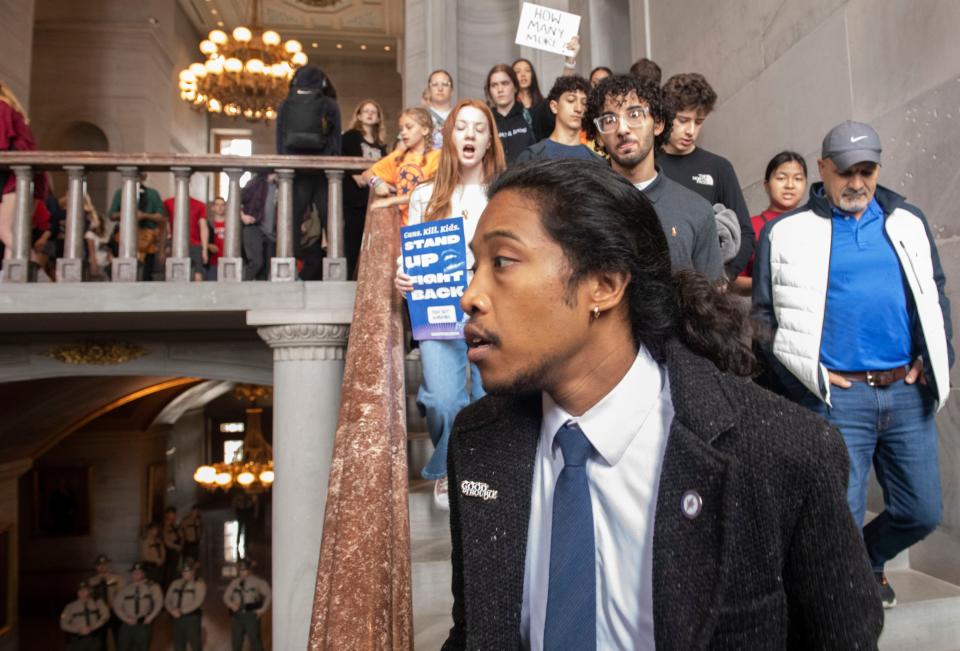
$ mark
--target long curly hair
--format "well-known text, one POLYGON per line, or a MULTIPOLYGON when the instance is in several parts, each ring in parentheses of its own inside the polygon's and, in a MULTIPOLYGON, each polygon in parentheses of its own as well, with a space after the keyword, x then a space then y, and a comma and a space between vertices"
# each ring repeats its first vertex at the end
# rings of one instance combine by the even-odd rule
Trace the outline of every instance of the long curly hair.
POLYGON ((569 272, 567 297, 575 301, 576 286, 591 273, 623 273, 630 278, 625 296, 632 332, 637 346, 644 346, 658 362, 665 360, 665 342, 676 337, 694 351, 712 361, 720 370, 748 376, 758 369, 751 347, 751 323, 735 298, 725 293, 699 272, 691 270, 673 271, 666 237, 653 206, 629 182, 602 163, 568 159, 537 162, 511 167, 494 181, 488 189, 489 197, 508 189, 517 190, 532 198, 538 206, 544 230, 562 249, 569 272))
POLYGON ((434 181, 433 191, 425 211, 425 220, 443 219, 449 216, 452 196, 457 186, 462 185, 462 175, 453 134, 459 112, 466 107, 471 107, 481 111, 486 119, 490 142, 482 160, 483 176, 483 184, 489 184, 506 166, 505 157, 493 114, 483 101, 472 99, 466 99, 460 101, 452 110, 443 126, 443 141, 438 169, 434 181))

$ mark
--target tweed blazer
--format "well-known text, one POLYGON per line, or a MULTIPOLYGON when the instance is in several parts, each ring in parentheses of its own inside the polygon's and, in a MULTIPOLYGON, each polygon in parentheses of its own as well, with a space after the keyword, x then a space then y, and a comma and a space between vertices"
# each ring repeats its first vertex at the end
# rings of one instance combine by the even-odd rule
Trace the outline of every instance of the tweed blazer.
MULTIPOLYGON (((875 649, 884 617, 877 585, 846 501, 848 459, 842 437, 821 418, 741 378, 720 372, 713 364, 673 340, 664 347, 675 417, 669 432, 661 474, 653 540, 653 590, 655 638, 658 649, 875 649), (699 517, 688 519, 680 504, 687 490, 694 490, 703 498, 699 517)), ((456 421, 449 446, 448 463, 452 548, 453 626, 443 649, 516 649, 521 646, 520 625, 525 559, 533 474, 541 420, 541 397, 537 394, 507 397, 488 396, 462 411, 456 421)))

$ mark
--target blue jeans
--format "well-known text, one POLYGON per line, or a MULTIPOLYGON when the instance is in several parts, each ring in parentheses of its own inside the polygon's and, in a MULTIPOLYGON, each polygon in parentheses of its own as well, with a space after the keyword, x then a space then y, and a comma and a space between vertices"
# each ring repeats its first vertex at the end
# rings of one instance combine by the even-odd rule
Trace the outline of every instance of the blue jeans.
POLYGON ((882 572, 885 562, 928 535, 940 523, 942 508, 935 416, 935 399, 928 388, 919 384, 909 385, 900 381, 886 387, 872 387, 862 382, 853 382, 850 388, 831 387, 832 408, 810 394, 802 403, 819 413, 839 429, 846 443, 851 463, 847 498, 854 519, 863 532, 864 541, 875 572, 882 572), (872 462, 883 494, 886 509, 863 528, 869 471, 872 462))
POLYGON ((426 417, 428 432, 435 448, 430 460, 420 473, 424 478, 434 480, 447 477, 447 448, 455 417, 466 406, 484 395, 479 371, 475 365, 470 365, 467 359, 467 346, 463 339, 452 340, 428 340, 420 342, 423 381, 417 395, 418 405, 426 417), (471 389, 468 395, 466 383, 468 364, 471 378, 471 389))

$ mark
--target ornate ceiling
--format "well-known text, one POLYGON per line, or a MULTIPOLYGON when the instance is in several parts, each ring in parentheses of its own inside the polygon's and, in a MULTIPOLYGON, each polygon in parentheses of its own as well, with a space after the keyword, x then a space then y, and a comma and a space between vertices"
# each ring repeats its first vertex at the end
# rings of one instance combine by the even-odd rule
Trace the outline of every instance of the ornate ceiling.
MULTIPOLYGON (((315 54, 384 58, 394 58, 397 44, 403 33, 403 0, 260 0, 262 25, 277 30, 284 39, 295 38, 301 41, 308 56, 315 54)), ((230 30, 239 25, 250 26, 252 0, 178 0, 199 33, 204 34, 215 28, 230 30)))

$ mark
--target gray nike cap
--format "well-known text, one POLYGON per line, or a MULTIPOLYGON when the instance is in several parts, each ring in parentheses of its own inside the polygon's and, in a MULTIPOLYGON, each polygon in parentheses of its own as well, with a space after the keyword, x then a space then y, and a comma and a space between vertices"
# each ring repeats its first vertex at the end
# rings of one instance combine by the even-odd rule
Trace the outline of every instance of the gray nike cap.
POLYGON ((830 129, 823 141, 821 159, 832 159, 839 171, 843 172, 858 163, 865 162, 880 163, 882 150, 880 138, 876 131, 870 126, 860 122, 846 121, 830 129))

